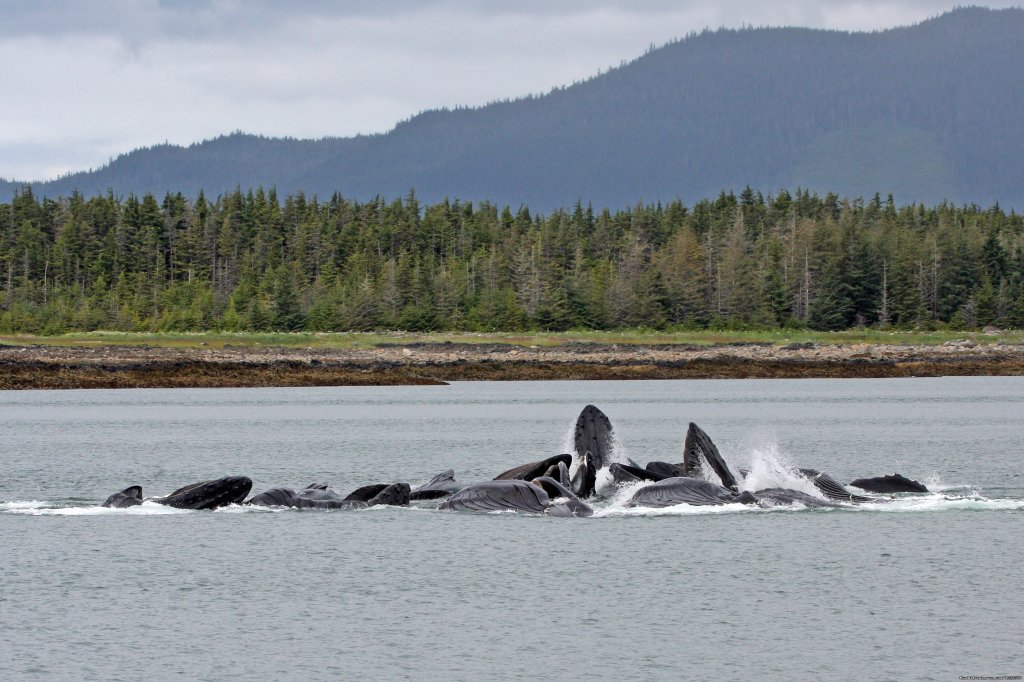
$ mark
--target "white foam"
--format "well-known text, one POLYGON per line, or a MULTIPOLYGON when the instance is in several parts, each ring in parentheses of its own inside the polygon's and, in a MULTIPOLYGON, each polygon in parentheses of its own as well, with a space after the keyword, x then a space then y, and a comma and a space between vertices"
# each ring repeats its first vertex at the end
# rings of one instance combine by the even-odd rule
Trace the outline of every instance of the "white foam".
POLYGON ((45 501, 32 500, 28 501, 13 501, 0 503, 0 511, 9 511, 28 510, 48 507, 53 506, 53 503, 45 501))
POLYGON ((739 482, 740 490, 752 492, 768 488, 782 488, 800 491, 820 499, 825 499, 823 495, 809 479, 798 472, 794 466, 780 450, 776 444, 772 442, 761 448, 754 448, 751 453, 750 468, 749 474, 739 482))
POLYGON ((733 504, 697 506, 685 504, 659 508, 614 506, 603 509, 595 509, 594 517, 598 518, 611 517, 635 517, 694 516, 735 513, 757 511, 763 511, 758 508, 737 503, 733 504))
POLYGON ((37 505, 29 507, 13 508, 8 509, 8 513, 38 516, 94 516, 123 514, 132 515, 163 515, 189 513, 191 511, 173 508, 150 501, 145 501, 140 505, 120 509, 97 506, 63 506, 52 503, 43 503, 44 506, 37 505))

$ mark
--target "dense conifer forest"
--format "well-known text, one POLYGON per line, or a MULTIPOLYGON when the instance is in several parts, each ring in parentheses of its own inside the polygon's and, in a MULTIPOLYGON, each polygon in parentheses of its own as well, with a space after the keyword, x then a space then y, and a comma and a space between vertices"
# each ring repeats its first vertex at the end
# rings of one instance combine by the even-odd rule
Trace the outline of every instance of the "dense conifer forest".
POLYGON ((0 332, 48 333, 97 329, 171 331, 230 330, 519 330, 803 327, 830 330, 864 326, 904 328, 1024 327, 1024 219, 994 206, 896 205, 891 197, 850 200, 799 191, 767 196, 750 189, 687 205, 679 201, 612 212, 579 205, 542 215, 527 209, 447 200, 424 206, 411 191, 404 199, 358 202, 336 195, 326 201, 297 194, 281 198, 272 190, 238 191, 217 197, 106 195, 40 199, 27 188, 0 208, 0 332))

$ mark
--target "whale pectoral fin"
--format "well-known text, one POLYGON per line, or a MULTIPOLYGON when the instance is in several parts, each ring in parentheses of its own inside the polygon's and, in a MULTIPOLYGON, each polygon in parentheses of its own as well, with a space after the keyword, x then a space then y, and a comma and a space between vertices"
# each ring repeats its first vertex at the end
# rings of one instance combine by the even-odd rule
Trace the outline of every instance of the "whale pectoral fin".
POLYGON ((293 508, 298 506, 301 500, 294 489, 288 488, 271 488, 260 493, 247 500, 246 504, 255 506, 274 507, 289 507, 293 508))

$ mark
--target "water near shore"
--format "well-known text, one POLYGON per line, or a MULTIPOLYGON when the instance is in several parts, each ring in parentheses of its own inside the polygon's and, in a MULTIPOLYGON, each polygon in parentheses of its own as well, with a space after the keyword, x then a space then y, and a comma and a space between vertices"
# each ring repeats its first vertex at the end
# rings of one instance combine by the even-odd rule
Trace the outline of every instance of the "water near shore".
POLYGON ((0 392, 0 462, 0 538, 5 554, 0 602, 0 678, 9 679, 331 678, 410 679, 714 679, 937 679, 1022 673, 1020 526, 1024 504, 1024 378, 490 383, 374 388, 258 389, 0 392), (895 470, 928 483, 934 494, 855 510, 623 509, 620 500, 602 503, 595 519, 561 519, 384 508, 328 513, 229 508, 215 512, 185 512, 153 505, 110 511, 97 506, 108 494, 135 482, 154 496, 191 481, 231 474, 249 474, 257 488, 328 481, 341 491, 376 481, 421 481, 449 466, 466 482, 490 477, 509 466, 563 450, 578 409, 590 401, 612 418, 622 450, 637 461, 678 460, 687 420, 703 425, 734 468, 751 466, 764 483, 780 479, 787 464, 820 468, 841 481, 895 470))

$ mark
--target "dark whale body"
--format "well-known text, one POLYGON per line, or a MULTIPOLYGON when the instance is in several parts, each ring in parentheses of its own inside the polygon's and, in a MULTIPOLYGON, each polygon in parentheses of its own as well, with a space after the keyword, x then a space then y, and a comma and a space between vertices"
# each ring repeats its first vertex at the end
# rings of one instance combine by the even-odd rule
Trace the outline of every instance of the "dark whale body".
POLYGON ((853 493, 846 489, 843 485, 827 474, 813 469, 799 469, 800 473, 811 480, 817 489, 821 491, 828 500, 862 503, 874 501, 874 498, 864 496, 853 493))
POLYGON ((460 489, 465 486, 455 481, 455 477, 454 470, 449 469, 436 475, 429 481, 410 490, 410 500, 424 500, 437 499, 449 496, 460 489))
POLYGON ((659 480, 666 478, 683 477, 687 475, 684 464, 672 464, 667 462, 657 461, 647 462, 645 468, 650 474, 660 477, 659 480))
POLYGON ((750 494, 755 498, 758 505, 766 508, 799 504, 812 508, 836 508, 844 506, 836 502, 821 499, 797 490, 777 488, 761 489, 750 494))
POLYGON ((901 492, 924 493, 929 492, 926 486, 915 480, 910 479, 900 474, 895 473, 887 476, 868 478, 862 478, 854 480, 849 484, 869 492, 882 493, 897 493, 901 492))
POLYGON ((626 505, 628 507, 641 507, 660 508, 684 504, 695 506, 717 506, 736 503, 766 507, 797 504, 815 508, 827 508, 843 506, 836 502, 826 501, 796 490, 776 488, 765 489, 753 492, 735 492, 723 486, 701 479, 689 477, 674 477, 640 488, 626 505))
POLYGON ((675 477, 661 480, 638 490, 626 505, 628 507, 643 507, 660 508, 682 504, 697 506, 713 506, 739 502, 750 503, 756 501, 751 497, 744 497, 729 489, 702 479, 691 477, 675 477))
POLYGON ((131 486, 123 490, 108 497, 106 501, 102 504, 103 507, 112 508, 125 508, 142 504, 143 500, 141 486, 131 486))
POLYGON ((707 434, 696 423, 690 422, 684 444, 684 454, 683 467, 688 477, 700 477, 704 461, 709 465, 721 481, 722 485, 734 491, 739 489, 735 478, 722 457, 718 449, 707 434))
POLYGON ((199 510, 209 510, 228 505, 242 503, 251 490, 252 480, 245 476, 230 476, 214 480, 198 482, 183 487, 162 498, 153 500, 162 504, 177 508, 199 510))
POLYGON ((553 466, 563 463, 567 467, 571 465, 572 461, 572 455, 568 454, 560 454, 545 459, 521 465, 498 474, 493 480, 530 480, 544 475, 553 466))
POLYGON ((269 489, 248 500, 246 504, 258 506, 324 510, 351 509, 365 508, 378 505, 409 506, 410 488, 405 482, 394 484, 376 484, 360 487, 344 498, 334 491, 326 488, 311 487, 298 491, 286 487, 269 489))
POLYGON ((514 479, 507 479, 488 481, 469 486, 457 492, 440 504, 438 509, 484 513, 509 511, 522 513, 543 514, 558 516, 590 516, 593 510, 555 480, 547 477, 542 477, 533 482, 514 479), (552 499, 549 490, 557 494, 558 498, 552 499))
POLYGON ((596 490, 596 477, 597 471, 609 465, 613 449, 613 432, 611 422, 601 410, 592 405, 587 405, 581 412, 576 421, 574 432, 574 448, 577 467, 572 479, 572 487, 575 494, 582 498, 592 497, 596 490))
POLYGON ((605 467, 610 463, 613 446, 613 434, 611 422, 605 414, 593 405, 586 405, 577 418, 574 435, 574 445, 577 456, 583 456, 587 451, 593 455, 595 464, 598 469, 605 467))
POLYGON ((612 463, 608 468, 610 476, 616 485, 620 485, 645 481, 656 482, 670 477, 631 465, 618 463, 612 463))

